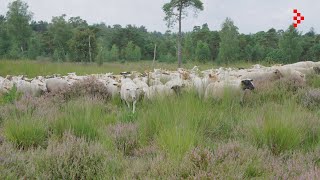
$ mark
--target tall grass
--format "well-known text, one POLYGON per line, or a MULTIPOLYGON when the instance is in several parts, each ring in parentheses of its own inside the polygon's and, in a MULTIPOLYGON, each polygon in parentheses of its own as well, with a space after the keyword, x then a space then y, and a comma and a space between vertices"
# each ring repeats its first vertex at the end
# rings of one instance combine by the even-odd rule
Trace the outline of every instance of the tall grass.
POLYGON ((30 115, 25 115, 21 117, 17 117, 13 119, 8 119, 4 124, 4 132, 6 139, 14 143, 17 147, 21 148, 25 148, 41 146, 45 146, 48 135, 48 129, 47 125, 44 120, 32 118, 30 115))
POLYGON ((89 140, 93 140, 99 137, 99 133, 100 129, 99 128, 115 122, 116 117, 111 114, 107 114, 105 106, 101 102, 93 100, 85 99, 85 101, 81 100, 77 100, 68 102, 62 109, 63 114, 58 120, 52 123, 52 127, 53 133, 61 137, 65 131, 70 131, 78 137, 84 137, 89 140))

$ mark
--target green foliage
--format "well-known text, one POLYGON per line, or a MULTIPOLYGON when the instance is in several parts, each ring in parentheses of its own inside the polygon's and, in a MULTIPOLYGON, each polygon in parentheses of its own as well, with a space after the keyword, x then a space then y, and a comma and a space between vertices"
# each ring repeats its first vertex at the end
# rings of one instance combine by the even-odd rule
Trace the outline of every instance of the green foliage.
POLYGON ((31 59, 35 59, 39 56, 41 55, 42 46, 39 35, 35 34, 33 34, 33 36, 29 39, 28 46, 29 47, 28 50, 28 58, 31 59))
POLYGON ((164 11, 166 15, 164 19, 167 23, 168 27, 170 27, 174 25, 178 20, 179 22, 178 16, 175 15, 177 14, 184 15, 186 10, 189 8, 197 10, 202 10, 204 9, 203 4, 200 0, 182 0, 174 1, 176 0, 171 0, 170 2, 163 5, 163 11, 164 11))
POLYGON ((125 59, 131 61, 140 60, 141 58, 141 51, 140 47, 139 47, 135 45, 134 45, 132 41, 131 41, 129 42, 128 42, 127 46, 124 51, 125 57, 125 59))
POLYGON ((218 60, 220 63, 224 63, 228 64, 237 60, 239 55, 239 48, 238 29, 230 18, 226 18, 222 26, 222 30, 220 32, 220 38, 221 38, 219 55, 218 56, 218 60))
POLYGON ((279 46, 281 51, 283 52, 286 59, 285 63, 291 63, 299 61, 300 57, 301 54, 303 50, 300 42, 301 38, 299 32, 291 25, 289 28, 283 35, 279 42, 279 46))
POLYGON ((29 25, 29 21, 30 23, 32 17, 32 13, 28 11, 28 4, 20 0, 17 0, 10 3, 9 4, 8 9, 9 9, 6 15, 8 28, 8 33, 9 35, 16 44, 17 47, 19 47, 20 51, 23 52, 27 50, 28 48, 27 46, 29 38, 31 37, 32 33, 31 27, 29 25))
POLYGON ((98 49, 98 53, 96 57, 96 61, 99 66, 103 65, 103 63, 107 58, 108 54, 109 56, 109 51, 105 50, 102 46, 99 51, 98 49))
POLYGON ((175 55, 174 57, 171 53, 167 53, 169 54, 163 55, 161 53, 159 60, 161 62, 167 62, 171 63, 175 62, 175 58, 176 60, 175 55))
POLYGON ((0 15, 0 58, 3 57, 1 58, 7 57, 8 52, 9 53, 11 42, 11 40, 8 33, 7 24, 6 20, 4 16, 0 15))
POLYGON ((120 52, 118 47, 114 44, 111 49, 110 52, 110 60, 112 61, 116 61, 120 59, 119 56, 120 56, 120 52))
POLYGON ((6 104, 11 103, 11 104, 15 102, 13 101, 16 101, 21 95, 21 94, 17 92, 17 90, 16 86, 13 86, 13 87, 9 92, 5 93, 1 96, 0 97, 0 104, 6 104))
POLYGON ((268 52, 266 59, 267 60, 270 62, 284 62, 288 61, 287 58, 288 58, 283 51, 279 49, 274 49, 276 50, 272 50, 269 54, 268 52))
POLYGON ((53 57, 55 60, 62 61, 66 60, 66 57, 69 51, 69 41, 72 37, 73 36, 72 32, 72 28, 70 24, 65 20, 66 15, 65 14, 61 15, 61 16, 52 18, 52 21, 48 28, 48 33, 50 37, 50 42, 51 40, 50 46, 53 46, 52 53, 53 53, 53 57))
POLYGON ((5 137, 19 148, 25 148, 41 146, 45 146, 48 135, 47 127, 45 121, 44 121, 40 119, 34 119, 30 113, 25 113, 27 114, 22 114, 21 117, 17 116, 12 119, 7 120, 4 124, 4 129, 5 137))
POLYGON ((204 63, 205 62, 209 60, 210 58, 210 52, 209 45, 207 43, 200 41, 199 42, 198 40, 197 45, 195 52, 195 55, 197 60, 204 63))
POLYGON ((72 52, 72 57, 73 61, 80 62, 92 62, 95 58, 97 54, 97 45, 94 33, 89 29, 78 29, 73 35, 73 36, 69 43, 70 47, 70 51, 72 52))
POLYGON ((78 137, 83 137, 89 140, 90 140, 94 139, 98 137, 98 132, 96 129, 96 124, 100 117, 101 112, 101 108, 97 109, 94 108, 96 107, 81 106, 75 105, 77 104, 70 103, 67 107, 66 111, 64 116, 63 116, 52 125, 53 127, 54 134, 55 134, 61 137, 65 131, 70 131, 73 133, 78 137))

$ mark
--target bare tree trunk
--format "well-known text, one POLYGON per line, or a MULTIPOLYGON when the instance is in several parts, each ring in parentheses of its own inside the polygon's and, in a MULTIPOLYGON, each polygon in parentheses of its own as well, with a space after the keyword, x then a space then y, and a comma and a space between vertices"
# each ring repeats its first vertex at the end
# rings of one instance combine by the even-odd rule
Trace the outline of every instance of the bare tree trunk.
POLYGON ((155 44, 154 52, 153 65, 152 65, 154 69, 155 59, 156 61, 156 55, 157 45, 155 44))
POLYGON ((180 6, 179 11, 179 26, 178 41, 177 40, 178 48, 178 53, 177 51, 178 59, 178 68, 180 68, 182 63, 182 54, 181 50, 182 52, 181 42, 182 36, 181 32, 182 16, 182 6, 180 6))
POLYGON ((92 61, 91 48, 91 37, 89 34, 89 56, 90 64, 92 61))

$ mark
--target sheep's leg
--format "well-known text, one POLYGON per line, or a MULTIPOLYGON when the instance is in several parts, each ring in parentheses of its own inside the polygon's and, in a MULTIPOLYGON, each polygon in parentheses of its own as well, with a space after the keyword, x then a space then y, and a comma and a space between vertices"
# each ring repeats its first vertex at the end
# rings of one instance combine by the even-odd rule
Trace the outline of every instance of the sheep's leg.
POLYGON ((135 109, 136 101, 134 101, 133 104, 133 113, 135 113, 135 109))
POLYGON ((130 103, 126 101, 126 103, 129 109, 130 109, 130 103))

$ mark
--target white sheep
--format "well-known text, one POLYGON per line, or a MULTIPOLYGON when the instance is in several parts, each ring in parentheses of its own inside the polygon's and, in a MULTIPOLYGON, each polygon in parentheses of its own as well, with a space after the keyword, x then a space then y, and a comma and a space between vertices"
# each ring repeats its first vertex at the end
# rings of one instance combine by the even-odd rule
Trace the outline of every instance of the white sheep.
POLYGON ((174 95, 174 90, 168 87, 169 86, 161 85, 153 85, 155 86, 150 86, 147 90, 145 95, 148 100, 152 100, 157 97, 161 97, 159 98, 166 97, 172 95, 174 95))
POLYGON ((14 83, 6 78, 0 77, 0 93, 6 93, 12 89, 14 84, 12 84, 14 83))
POLYGON ((244 80, 225 81, 213 82, 215 83, 210 83, 206 89, 205 94, 205 99, 212 98, 218 99, 222 99, 226 92, 229 92, 231 95, 240 96, 241 101, 242 101, 244 93, 247 89, 250 90, 254 90, 254 86, 251 79, 246 79, 244 80))
POLYGON ((69 87, 70 85, 67 80, 62 79, 58 78, 49 78, 51 79, 47 79, 45 83, 46 83, 46 87, 48 92, 55 92, 60 91, 64 89, 69 87))
POLYGON ((138 96, 138 89, 139 89, 137 85, 132 81, 126 81, 124 84, 123 82, 121 88, 120 93, 121 99, 125 101, 129 109, 130 109, 130 103, 133 103, 133 113, 135 113, 135 106, 137 101, 139 97, 138 96))
POLYGON ((118 82, 114 80, 112 80, 108 82, 106 86, 106 89, 109 94, 111 94, 111 97, 114 98, 118 97, 120 95, 121 83, 118 82))

